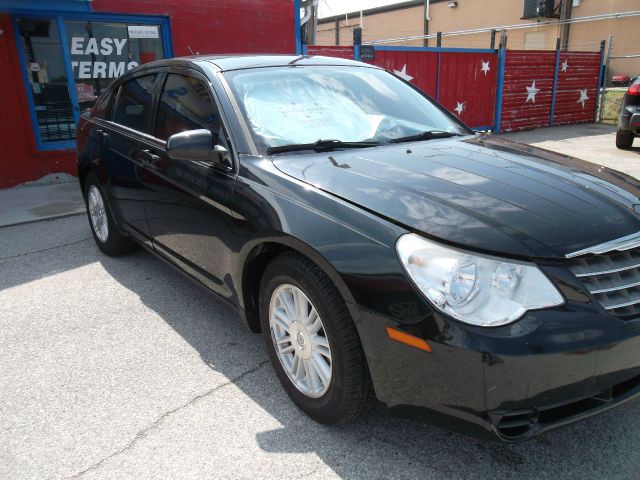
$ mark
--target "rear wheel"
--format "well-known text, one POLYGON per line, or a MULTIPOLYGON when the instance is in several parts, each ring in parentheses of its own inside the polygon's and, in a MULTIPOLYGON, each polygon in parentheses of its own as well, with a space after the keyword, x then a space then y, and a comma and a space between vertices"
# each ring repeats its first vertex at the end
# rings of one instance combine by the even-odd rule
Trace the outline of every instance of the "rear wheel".
POLYGON ((370 407, 374 399, 373 390, 361 345, 352 319, 340 294, 332 283, 320 269, 308 259, 293 253, 285 253, 273 260, 266 269, 261 282, 260 301, 260 315, 264 340, 272 364, 285 390, 297 406, 316 421, 326 424, 345 423, 370 407))
POLYGON ((136 245, 132 240, 121 234, 116 225, 108 205, 97 178, 94 174, 89 174, 85 182, 85 201, 89 222, 94 239, 97 245, 103 253, 112 256, 117 256, 128 252, 134 249, 136 245))
POLYGON ((627 149, 631 148, 633 141, 634 136, 632 132, 624 132, 618 130, 616 136, 616 144, 617 148, 622 149, 627 149))

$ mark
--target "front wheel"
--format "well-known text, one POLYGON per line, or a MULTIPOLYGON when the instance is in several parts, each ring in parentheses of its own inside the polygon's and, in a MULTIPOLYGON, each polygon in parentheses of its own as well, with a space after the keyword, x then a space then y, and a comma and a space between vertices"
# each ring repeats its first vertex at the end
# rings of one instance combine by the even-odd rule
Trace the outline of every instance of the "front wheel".
POLYGON ((117 256, 128 252, 135 248, 136 244, 130 239, 121 234, 116 225, 108 205, 97 178, 94 174, 89 174, 85 182, 85 190, 84 194, 87 213, 91 229, 95 242, 102 252, 110 256, 117 256))
POLYGON ((325 424, 334 424, 348 421, 371 406, 374 398, 372 386, 361 345, 353 321, 339 292, 322 271, 309 260, 294 253, 286 253, 279 256, 270 263, 262 278, 260 296, 260 313, 263 336, 271 362, 285 390, 297 406, 315 420, 325 424))
POLYGON ((632 145, 634 136, 632 132, 617 131, 616 138, 616 147, 620 149, 630 149, 632 145))

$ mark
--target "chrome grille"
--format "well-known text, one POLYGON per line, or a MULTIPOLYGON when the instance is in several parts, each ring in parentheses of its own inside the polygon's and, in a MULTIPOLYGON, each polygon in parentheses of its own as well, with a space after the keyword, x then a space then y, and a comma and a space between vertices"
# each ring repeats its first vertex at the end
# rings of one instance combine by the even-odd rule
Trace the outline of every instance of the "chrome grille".
POLYGON ((629 318, 640 315, 640 247, 620 252, 616 251, 582 258, 572 259, 570 265, 571 270, 583 283, 585 287, 600 304, 603 308, 613 315, 620 317, 629 318))

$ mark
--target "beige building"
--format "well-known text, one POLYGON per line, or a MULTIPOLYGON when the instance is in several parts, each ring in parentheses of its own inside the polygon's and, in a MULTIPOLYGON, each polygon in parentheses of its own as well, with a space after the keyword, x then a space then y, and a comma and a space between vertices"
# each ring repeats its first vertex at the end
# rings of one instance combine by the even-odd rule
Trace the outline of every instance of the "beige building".
MULTIPOLYGON (((430 0, 429 5, 429 18, 426 19, 426 0, 414 0, 392 5, 355 12, 320 19, 318 23, 317 45, 351 45, 353 40, 353 28, 362 24, 363 42, 481 28, 497 28, 518 24, 538 24, 538 19, 522 19, 525 0, 430 0)), ((508 30, 508 49, 554 49, 558 37, 569 50, 597 51, 601 40, 613 35, 613 55, 625 55, 640 54, 640 16, 577 23, 562 26, 554 18, 551 25, 527 28, 508 30)), ((562 10, 561 16, 573 18, 640 10, 640 0, 556 0, 557 11, 562 10)), ((445 47, 489 48, 490 44, 490 32, 444 37, 441 44, 445 47)), ((611 67, 612 73, 640 74, 640 59, 612 60, 611 67)), ((436 38, 393 42, 388 45, 421 46, 436 46, 436 38)))

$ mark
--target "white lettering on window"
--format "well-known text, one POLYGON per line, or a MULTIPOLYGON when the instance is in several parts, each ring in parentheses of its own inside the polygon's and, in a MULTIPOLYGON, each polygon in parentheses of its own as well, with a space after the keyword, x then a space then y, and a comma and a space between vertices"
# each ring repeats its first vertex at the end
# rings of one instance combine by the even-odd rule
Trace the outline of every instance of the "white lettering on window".
POLYGON ((75 55, 79 55, 83 54, 83 48, 84 38, 82 37, 72 37, 71 44, 71 54, 75 55))
POLYGON ((83 62, 79 62, 79 67, 78 78, 82 79, 86 79, 91 78, 91 63, 93 62, 87 61, 81 61, 83 62))
POLYGON ((102 62, 96 61, 93 66, 93 78, 106 78, 107 74, 107 64, 106 62, 102 62))
POLYGON ((100 43, 100 51, 102 55, 109 55, 113 52, 113 48, 112 44, 113 40, 110 38, 103 38, 100 43))
POLYGON ((125 43, 126 45, 127 39, 118 39, 114 38, 113 40, 116 48, 116 54, 121 56, 125 43))
POLYGON ((125 73, 125 62, 110 62, 108 68, 108 78, 115 78, 120 76, 125 73))

